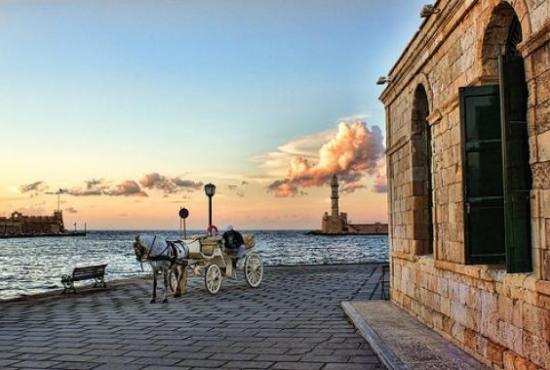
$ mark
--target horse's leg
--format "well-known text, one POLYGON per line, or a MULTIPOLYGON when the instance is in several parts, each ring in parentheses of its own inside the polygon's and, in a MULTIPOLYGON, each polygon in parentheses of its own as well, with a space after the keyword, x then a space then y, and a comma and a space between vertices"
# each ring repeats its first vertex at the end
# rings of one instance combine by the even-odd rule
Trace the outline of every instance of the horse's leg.
POLYGON ((168 283, 168 275, 170 270, 169 269, 165 269, 163 270, 164 288, 164 297, 162 302, 165 303, 169 302, 168 301, 167 296, 168 288, 169 290, 168 283))
POLYGON ((176 293, 175 291, 174 297, 179 297, 185 292, 187 275, 187 271, 186 266, 179 266, 175 268, 178 274, 176 293))
POLYGON ((182 267, 181 290, 182 293, 186 293, 187 291, 188 274, 187 269, 187 265, 186 265, 182 267))
POLYGON ((182 273, 181 268, 180 266, 176 266, 173 271, 173 273, 175 273, 177 277, 177 282, 176 289, 174 293, 174 297, 180 297, 181 295, 181 283, 182 273))
POLYGON ((153 269, 153 290, 152 299, 150 302, 150 303, 154 304, 156 300, 156 296, 157 280, 157 273, 155 269, 153 269))

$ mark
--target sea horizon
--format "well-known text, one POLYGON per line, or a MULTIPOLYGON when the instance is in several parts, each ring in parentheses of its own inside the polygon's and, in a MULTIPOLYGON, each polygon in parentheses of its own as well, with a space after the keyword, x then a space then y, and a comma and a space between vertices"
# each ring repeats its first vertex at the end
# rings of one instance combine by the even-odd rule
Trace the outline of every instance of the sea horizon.
MULTIPOLYGON (((86 236, 78 237, 37 237, 0 240, 0 265, 4 266, 0 273, 0 300, 31 294, 41 293, 61 288, 60 278, 64 274, 71 274, 73 268, 97 264, 108 264, 106 275, 107 281, 144 276, 148 271, 148 266, 144 263, 145 271, 141 271, 141 266, 136 260, 132 246, 132 241, 136 234, 154 234, 161 238, 172 239, 179 237, 179 230, 152 230, 137 229, 133 230, 89 230, 86 236)), ((256 250, 267 266, 321 265, 336 264, 383 262, 388 260, 388 236, 347 235, 326 237, 322 236, 307 235, 305 230, 250 230, 242 229, 243 232, 253 232, 256 237, 256 250)), ((204 235, 205 230, 187 230, 189 236, 204 235)))

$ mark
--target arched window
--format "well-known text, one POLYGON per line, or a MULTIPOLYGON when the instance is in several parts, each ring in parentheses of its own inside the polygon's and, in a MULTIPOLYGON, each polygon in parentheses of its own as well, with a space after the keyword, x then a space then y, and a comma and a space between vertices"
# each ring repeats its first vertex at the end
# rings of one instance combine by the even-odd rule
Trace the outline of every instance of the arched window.
POLYGON ((428 99, 425 88, 420 84, 416 89, 414 94, 411 132, 412 154, 413 195, 417 200, 414 204, 421 205, 414 210, 414 226, 415 254, 429 254, 433 252, 433 199, 432 194, 433 190, 432 181, 432 152, 431 131, 427 119, 429 112, 429 106, 428 99))
POLYGON ((513 8, 508 3, 502 3, 494 9, 483 40, 482 58, 484 81, 495 80, 499 84, 483 86, 462 88, 460 92, 463 139, 463 163, 465 206, 465 240, 468 263, 506 263, 508 272, 526 272, 532 270, 531 255, 531 233, 530 208, 531 172, 529 164, 529 153, 527 123, 527 99, 528 93, 523 59, 516 47, 522 39, 521 24, 513 8))

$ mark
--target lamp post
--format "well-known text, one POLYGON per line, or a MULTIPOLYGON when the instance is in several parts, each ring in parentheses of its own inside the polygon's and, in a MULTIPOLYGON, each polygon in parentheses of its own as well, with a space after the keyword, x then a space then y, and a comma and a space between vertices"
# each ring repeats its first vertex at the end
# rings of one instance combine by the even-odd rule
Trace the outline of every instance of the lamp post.
POLYGON ((207 196, 209 200, 209 228, 208 228, 210 235, 212 231, 212 198, 215 194, 216 187, 213 183, 209 183, 204 186, 205 193, 207 196))

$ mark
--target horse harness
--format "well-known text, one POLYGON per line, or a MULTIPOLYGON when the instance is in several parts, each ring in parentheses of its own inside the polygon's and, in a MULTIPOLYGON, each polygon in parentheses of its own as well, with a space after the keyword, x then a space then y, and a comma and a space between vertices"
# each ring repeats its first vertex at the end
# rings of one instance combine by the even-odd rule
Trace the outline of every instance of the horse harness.
POLYGON ((175 242, 170 241, 166 241, 167 246, 157 255, 153 256, 150 254, 153 248, 157 236, 154 236, 152 244, 147 253, 146 260, 155 261, 167 261, 171 263, 170 268, 175 264, 187 264, 178 260, 178 256, 179 252, 175 245, 175 242), (169 249, 167 248, 171 248, 173 257, 168 256, 163 254, 169 249))

